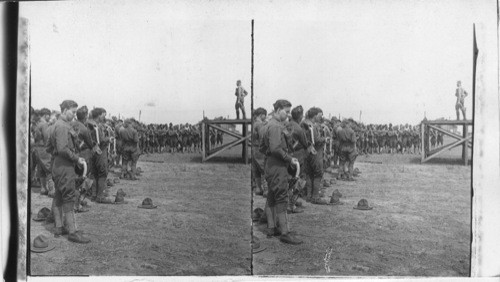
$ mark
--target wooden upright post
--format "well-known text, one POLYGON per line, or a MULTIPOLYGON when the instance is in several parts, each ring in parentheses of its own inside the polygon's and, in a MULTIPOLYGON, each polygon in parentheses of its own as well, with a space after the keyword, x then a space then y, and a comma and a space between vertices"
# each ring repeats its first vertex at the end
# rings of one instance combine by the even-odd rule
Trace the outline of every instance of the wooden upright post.
POLYGON ((426 158, 425 151, 425 145, 424 147, 425 141, 425 128, 426 126, 424 122, 422 122, 421 125, 421 149, 421 162, 424 162, 425 156, 426 158))
MULTIPOLYGON (((469 143, 465 142, 462 147, 462 158, 464 162, 464 165, 468 165, 468 144, 469 143)), ((463 127, 463 137, 464 139, 467 138, 468 132, 468 128, 467 124, 464 124, 463 127)))
POLYGON ((204 162, 206 157, 206 138, 205 127, 206 125, 203 121, 201 125, 202 133, 202 162, 204 162))

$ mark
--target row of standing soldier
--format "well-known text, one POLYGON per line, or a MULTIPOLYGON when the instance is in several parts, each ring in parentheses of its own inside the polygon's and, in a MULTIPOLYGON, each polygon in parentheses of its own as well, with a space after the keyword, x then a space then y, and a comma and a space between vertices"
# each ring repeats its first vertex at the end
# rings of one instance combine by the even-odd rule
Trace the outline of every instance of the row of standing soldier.
POLYGON ((332 165, 339 168, 338 179, 354 181, 354 162, 359 154, 380 153, 384 152, 395 153, 417 153, 420 149, 420 138, 418 126, 403 125, 399 126, 385 125, 364 125, 349 119, 341 121, 335 118, 328 120, 324 119, 322 109, 314 107, 310 109, 304 114, 302 106, 298 106, 292 109, 289 101, 279 100, 275 103, 273 113, 268 116, 266 110, 262 108, 256 109, 253 114, 254 124, 252 135, 252 187, 257 195, 263 195, 267 199, 264 213, 268 227, 268 237, 279 236, 282 242, 299 245, 302 241, 290 235, 286 213, 304 212, 297 208, 298 204, 297 200, 300 195, 309 203, 321 205, 331 204, 323 196, 323 172, 332 165), (295 162, 299 164, 300 169, 300 179, 304 184, 300 185, 299 191, 288 189, 284 179, 290 179, 294 173, 295 162))

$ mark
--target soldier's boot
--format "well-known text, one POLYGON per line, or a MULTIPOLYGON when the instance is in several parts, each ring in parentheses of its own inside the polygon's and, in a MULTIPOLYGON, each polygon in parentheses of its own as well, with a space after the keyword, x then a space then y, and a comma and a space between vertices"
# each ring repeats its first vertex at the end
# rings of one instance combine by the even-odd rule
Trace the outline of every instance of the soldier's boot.
POLYGON ((54 237, 59 237, 64 234, 63 229, 63 216, 62 203, 58 203, 56 199, 53 199, 52 208, 55 226, 54 237))
POLYGON ((296 245, 303 243, 303 242, 291 234, 289 228, 288 216, 286 210, 286 203, 281 203, 277 205, 276 204, 276 209, 277 219, 281 235, 280 236, 280 241, 284 243, 296 245))
POLYGON ((47 178, 45 177, 40 177, 40 182, 41 186, 40 195, 48 195, 47 180, 47 178))
POLYGON ((68 240, 72 242, 79 243, 88 243, 91 241, 89 238, 85 237, 81 231, 77 231, 75 216, 73 209, 74 203, 69 202, 71 203, 64 203, 63 205, 63 209, 65 216, 65 224, 68 230, 68 240))
POLYGON ((106 204, 110 204, 114 203, 114 199, 105 194, 106 184, 106 177, 99 177, 97 180, 97 193, 96 202, 99 203, 106 204))
POLYGON ((312 187, 312 197, 311 202, 312 204, 323 205, 329 205, 329 201, 321 197, 320 193, 321 183, 321 178, 318 177, 314 179, 312 187))
POLYGON ((354 172, 354 167, 353 169, 354 163, 354 161, 349 161, 349 163, 348 167, 349 171, 347 179, 349 181, 355 181, 354 176, 353 178, 354 172))
POLYGON ((133 161, 132 160, 131 167, 131 180, 139 180, 139 178, 137 178, 137 162, 133 161))
POLYGON ((265 212, 265 214, 267 218, 267 229, 266 234, 268 238, 269 238, 280 235, 279 231, 276 227, 276 216, 275 209, 274 207, 270 207, 266 201, 265 212))
POLYGON ((310 202, 312 197, 312 182, 310 178, 311 177, 306 176, 305 192, 306 192, 305 198, 306 202, 310 202))

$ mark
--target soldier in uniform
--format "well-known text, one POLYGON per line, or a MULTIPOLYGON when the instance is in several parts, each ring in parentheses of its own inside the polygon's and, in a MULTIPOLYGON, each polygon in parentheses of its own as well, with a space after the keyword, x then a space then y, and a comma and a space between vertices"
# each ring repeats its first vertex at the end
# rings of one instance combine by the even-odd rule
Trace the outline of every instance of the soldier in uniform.
POLYGON ((267 115, 267 111, 263 108, 259 108, 254 111, 253 116, 254 120, 252 134, 252 168, 251 175, 252 173, 251 184, 252 188, 255 192, 256 195, 263 195, 264 193, 262 177, 264 176, 265 160, 265 155, 259 151, 259 149, 261 138, 261 132, 267 115))
POLYGON ((267 204, 269 208, 269 212, 266 211, 268 226, 268 236, 280 236, 280 241, 291 244, 301 244, 302 242, 290 234, 287 211, 288 199, 288 182, 289 176, 287 168, 293 164, 298 163, 297 159, 292 157, 289 151, 289 145, 286 138, 287 133, 284 124, 290 114, 291 106, 291 102, 284 100, 279 100, 274 103, 274 113, 272 118, 265 127, 262 137, 262 141, 260 145, 260 151, 267 156, 265 167, 265 175, 268 186, 267 204), (279 226, 279 230, 275 227, 279 226))
POLYGON ((243 117, 243 119, 246 119, 246 115, 244 107, 244 97, 248 95, 247 91, 241 86, 241 80, 238 80, 237 83, 237 87, 235 91, 235 96, 237 97, 235 105, 236 115, 238 120, 240 118, 239 111, 241 109, 243 117))
POLYGON ((108 173, 108 145, 111 140, 106 134, 105 120, 106 112, 104 108, 94 108, 91 113, 93 121, 92 126, 93 132, 92 136, 96 142, 96 144, 92 158, 92 163, 91 167, 95 185, 94 184, 95 190, 92 198, 98 203, 109 203, 113 201, 107 194, 106 190, 107 186, 106 181, 108 173), (95 191, 95 197, 93 196, 95 191))
POLYGON ((114 128, 115 132, 116 140, 116 155, 115 164, 116 166, 120 166, 120 159, 121 159, 123 143, 119 135, 119 132, 124 126, 122 119, 118 120, 114 128))
POLYGON ((351 181, 355 181, 352 175, 353 171, 354 162, 357 156, 356 143, 356 137, 354 132, 349 125, 348 121, 343 121, 341 124, 342 128, 338 132, 340 143, 341 152, 340 159, 340 174, 345 177, 346 180, 351 181), (345 172, 345 166, 347 162, 348 168, 348 172, 345 172))
POLYGON ((460 114, 459 111, 461 111, 463 116, 463 119, 466 120, 466 111, 465 107, 464 102, 465 97, 467 97, 468 93, 463 89, 461 85, 461 81, 457 81, 457 87, 455 95, 457 98, 455 107, 456 111, 457 120, 461 119, 460 118, 460 114))
POLYGON ((324 146, 326 139, 323 135, 321 137, 320 126, 323 116, 323 111, 319 108, 314 107, 309 109, 307 113, 306 118, 301 125, 306 133, 308 143, 312 145, 314 150, 310 150, 305 159, 306 188, 307 194, 306 201, 310 202, 314 204, 325 205, 329 204, 328 201, 320 197, 320 190, 322 187, 322 181, 324 170, 323 164, 324 146))
POLYGON ((74 213, 75 190, 76 180, 75 165, 80 165, 86 161, 75 153, 77 149, 75 144, 76 134, 69 124, 73 119, 78 106, 76 102, 69 100, 64 100, 60 106, 61 110, 61 115, 54 125, 54 129, 50 137, 48 149, 54 156, 54 160, 52 168, 52 174, 55 185, 55 193, 53 201, 53 211, 55 223, 55 236, 58 237, 67 231, 68 235, 68 240, 77 243, 87 243, 91 241, 83 235, 81 231, 76 231, 76 223, 74 213), (63 221, 66 228, 66 230, 63 229, 63 221))
POLYGON ((124 125, 126 126, 120 130, 119 135, 123 142, 123 155, 121 178, 125 178, 128 173, 131 180, 138 180, 136 177, 136 167, 137 161, 139 157, 138 147, 139 137, 137 132, 134 128, 129 119, 126 119, 124 125), (129 163, 131 168, 131 172, 128 172, 128 167, 129 163))
POLYGON ((52 179, 51 172, 51 161, 52 157, 50 153, 47 152, 46 147, 49 141, 49 132, 48 130, 51 113, 47 108, 44 108, 39 111, 40 119, 35 129, 34 134, 34 159, 36 160, 37 168, 37 177, 40 179, 41 187, 40 195, 48 195, 53 197, 55 191, 54 188, 54 183, 52 179))
MULTIPOLYGON (((90 132, 86 124, 88 116, 88 110, 86 106, 83 106, 76 111, 77 120, 70 123, 77 136, 77 141, 76 145, 79 157, 83 158, 87 164, 87 175, 88 177, 91 170, 90 165, 91 167, 92 149, 94 146, 90 132)), ((80 212, 84 212, 88 210, 80 206, 80 193, 77 189, 75 192, 76 197, 75 206, 75 211, 80 212)))

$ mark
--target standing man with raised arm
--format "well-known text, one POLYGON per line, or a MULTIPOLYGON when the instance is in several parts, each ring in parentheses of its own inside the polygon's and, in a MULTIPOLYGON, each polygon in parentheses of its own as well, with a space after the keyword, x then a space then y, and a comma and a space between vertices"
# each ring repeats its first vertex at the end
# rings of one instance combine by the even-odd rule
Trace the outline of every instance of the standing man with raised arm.
POLYGON ((235 107, 237 119, 239 119, 239 109, 241 109, 243 117, 243 119, 246 119, 246 115, 244 107, 244 97, 248 95, 248 93, 241 85, 241 80, 238 80, 237 83, 237 87, 235 92, 235 96, 237 97, 235 105, 235 107))
POLYGON ((466 111, 465 107, 464 102, 465 97, 467 97, 468 93, 463 89, 461 85, 461 81, 457 81, 457 87, 455 95, 457 98, 455 107, 456 111, 457 120, 460 120, 460 116, 459 111, 461 111, 463 116, 463 119, 466 120, 466 111))

